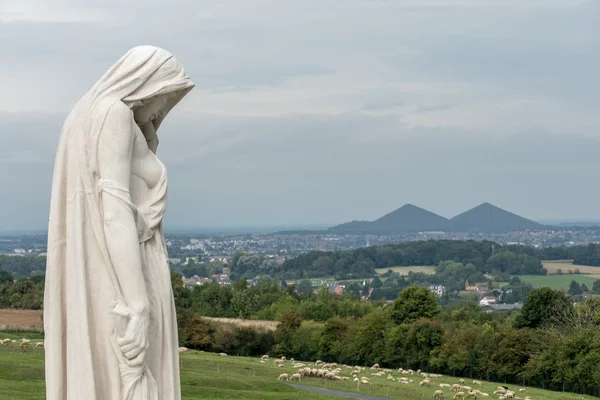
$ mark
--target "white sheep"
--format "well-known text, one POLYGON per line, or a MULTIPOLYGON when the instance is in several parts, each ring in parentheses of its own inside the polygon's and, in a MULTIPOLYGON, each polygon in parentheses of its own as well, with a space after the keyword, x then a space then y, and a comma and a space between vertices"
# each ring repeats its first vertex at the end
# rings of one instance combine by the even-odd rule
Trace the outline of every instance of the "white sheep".
POLYGON ((454 400, 460 399, 464 399, 464 394, 466 393, 462 392, 456 392, 454 396, 453 397, 454 400))
POLYGON ((264 361, 268 360, 269 356, 265 354, 266 355, 263 355, 261 356, 261 360, 264 361))
POLYGON ((425 379, 420 382, 420 386, 425 386, 429 387, 430 385, 430 381, 429 379, 425 379))
POLYGON ((480 385, 484 384, 482 382, 477 380, 473 380, 473 384, 476 385, 480 385))
POLYGON ((289 375, 287 373, 283 373, 279 375, 278 380, 284 380, 289 381, 289 375))
POLYGON ((11 346, 10 345, 12 341, 12 340, 8 338, 9 339, 5 339, 1 341, 2 345, 5 347, 11 346))
POLYGON ((218 353, 218 356, 223 357, 227 356, 227 354, 222 352, 223 353, 218 353))
POLYGON ((31 344, 31 340, 26 339, 22 339, 21 342, 20 347, 25 348, 29 348, 31 344))
MULTIPOLYGON (((179 347, 179 352, 186 352, 190 350, 186 347, 179 347)), ((36 346, 37 348, 37 345, 36 346)), ((43 345, 42 346, 43 348, 43 345)))
POLYGON ((291 381, 296 380, 301 381, 301 374, 297 373, 291 376, 289 380, 291 381))
POLYGON ((444 395, 443 391, 439 390, 436 390, 433 395, 433 398, 436 399, 441 399, 445 396, 444 395))

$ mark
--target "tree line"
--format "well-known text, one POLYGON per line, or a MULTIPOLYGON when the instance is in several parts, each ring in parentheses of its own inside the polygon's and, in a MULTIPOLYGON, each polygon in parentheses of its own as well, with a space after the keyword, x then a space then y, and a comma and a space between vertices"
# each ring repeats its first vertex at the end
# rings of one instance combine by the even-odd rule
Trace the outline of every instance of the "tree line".
POLYGON ((523 246, 502 246, 496 243, 487 241, 473 241, 434 240, 430 241, 419 241, 333 252, 320 252, 316 251, 301 255, 286 261, 281 266, 281 276, 288 278, 313 278, 331 276, 337 279, 352 279, 373 276, 376 269, 389 268, 396 266, 432 266, 444 261, 453 261, 473 266, 478 273, 535 274, 542 275, 546 274, 540 259, 565 259, 571 252, 566 247, 560 251, 553 249, 539 249, 523 246))

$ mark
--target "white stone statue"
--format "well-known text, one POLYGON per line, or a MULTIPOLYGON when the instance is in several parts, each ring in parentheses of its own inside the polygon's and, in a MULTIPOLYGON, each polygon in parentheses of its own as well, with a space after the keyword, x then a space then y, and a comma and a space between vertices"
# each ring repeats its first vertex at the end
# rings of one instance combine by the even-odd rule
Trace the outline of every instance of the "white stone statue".
POLYGON ((177 400, 181 398, 176 317, 162 224, 166 201, 167 179, 165 167, 155 154, 158 139, 156 133, 164 117, 194 86, 176 59, 165 50, 150 46, 140 46, 131 50, 113 65, 73 109, 63 126, 55 161, 50 212, 44 307, 44 321, 46 353, 46 400, 177 400))

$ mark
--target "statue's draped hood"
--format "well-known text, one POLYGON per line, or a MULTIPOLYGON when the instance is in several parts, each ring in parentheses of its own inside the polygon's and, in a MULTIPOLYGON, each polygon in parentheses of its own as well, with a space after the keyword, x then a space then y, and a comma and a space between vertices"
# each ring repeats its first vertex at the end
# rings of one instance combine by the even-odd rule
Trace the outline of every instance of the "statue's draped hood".
POLYGON ((119 400, 118 371, 108 336, 113 323, 110 314, 112 301, 122 300, 121 288, 112 264, 106 243, 98 183, 98 139, 106 129, 121 131, 136 129, 132 113, 129 122, 107 118, 110 108, 122 101, 132 109, 159 95, 170 94, 169 101, 159 113, 159 119, 153 122, 157 128, 166 115, 194 86, 179 63, 168 51, 152 46, 141 46, 132 49, 119 59, 79 101, 66 119, 60 136, 54 168, 49 221, 46 277, 44 307, 44 323, 46 347, 46 386, 47 400, 72 400, 77 399, 102 400, 106 398, 119 400))

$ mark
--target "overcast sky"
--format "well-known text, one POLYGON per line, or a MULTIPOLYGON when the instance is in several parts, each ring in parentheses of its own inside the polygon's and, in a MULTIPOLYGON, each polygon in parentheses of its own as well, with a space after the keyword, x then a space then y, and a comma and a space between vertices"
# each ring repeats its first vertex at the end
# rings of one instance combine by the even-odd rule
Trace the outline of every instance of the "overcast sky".
POLYGON ((355 219, 374 219, 406 203, 414 203, 448 218, 485 201, 533 219, 600 219, 600 2, 589 0, 209 0, 80 0, 75 7, 68 0, 0 0, 0 229, 45 228, 47 221, 53 161, 62 122, 73 105, 122 54, 135 45, 153 44, 171 51, 180 61, 197 86, 161 125, 159 154, 169 169, 169 206, 165 225, 195 227, 337 223, 355 219))

